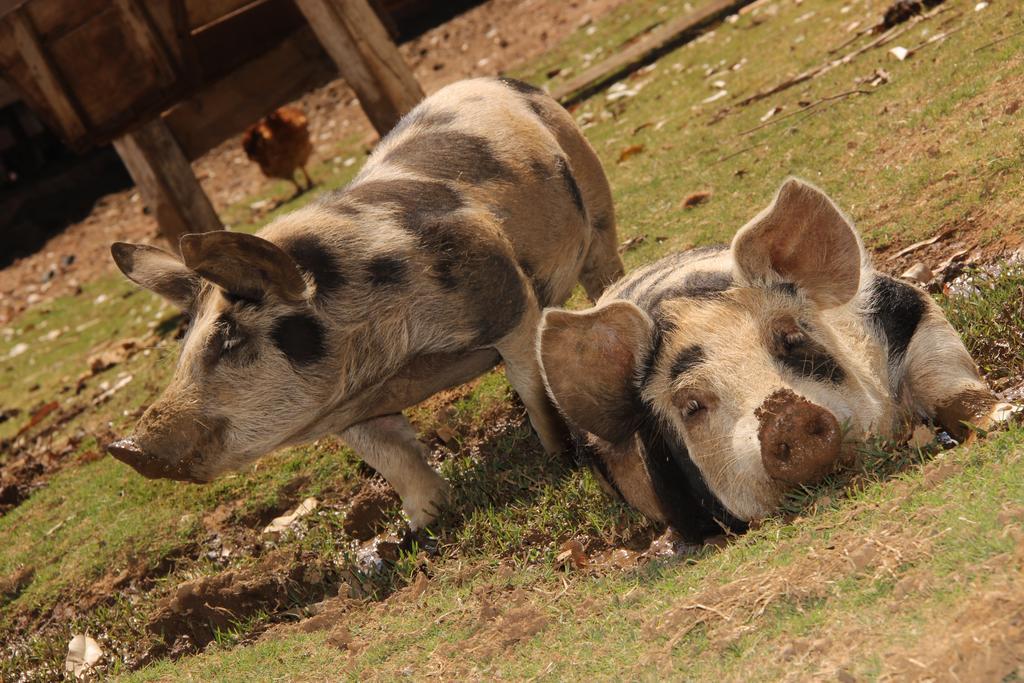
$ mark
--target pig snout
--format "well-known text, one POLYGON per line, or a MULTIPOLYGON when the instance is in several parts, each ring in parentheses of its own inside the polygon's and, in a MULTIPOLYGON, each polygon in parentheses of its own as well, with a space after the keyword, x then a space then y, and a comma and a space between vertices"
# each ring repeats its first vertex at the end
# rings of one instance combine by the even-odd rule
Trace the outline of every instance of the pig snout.
POLYGON ((812 483, 819 480, 831 471, 840 456, 842 443, 841 427, 831 412, 797 395, 789 390, 779 390, 772 394, 755 412, 760 424, 758 435, 760 441, 763 466, 770 477, 786 484, 793 485, 812 483))
POLYGON ((200 481, 179 466, 170 465, 159 458, 144 451, 134 438, 125 438, 110 444, 107 448, 107 452, 116 459, 128 465, 147 478, 156 479, 166 478, 181 481, 200 481))

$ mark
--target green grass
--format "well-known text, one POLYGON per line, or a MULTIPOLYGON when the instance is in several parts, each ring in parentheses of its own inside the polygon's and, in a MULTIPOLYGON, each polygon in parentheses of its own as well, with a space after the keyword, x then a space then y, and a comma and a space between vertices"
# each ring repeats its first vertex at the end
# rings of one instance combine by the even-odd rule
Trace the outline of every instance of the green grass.
MULTIPOLYGON (((273 455, 252 469, 204 487, 145 480, 111 459, 83 459, 104 433, 130 429, 134 410, 154 399, 174 368, 173 311, 114 275, 84 285, 84 293, 32 308, 0 335, 0 407, 23 409, 21 416, 0 425, 0 438, 11 438, 40 404, 87 400, 125 371, 134 379, 108 403, 89 409, 58 431, 57 440, 84 429, 68 465, 0 520, 0 579, 28 566, 36 573, 22 592, 0 598, 0 678, 58 676, 70 634, 85 631, 101 636, 110 672, 134 680, 321 680, 412 677, 774 680, 785 676, 878 678, 892 665, 887 652, 926 645, 939 626, 1013 569, 1014 523, 1003 520, 1006 506, 1024 500, 1021 428, 937 457, 953 463, 948 477, 934 482, 932 455, 876 443, 866 446, 859 469, 795 496, 783 515, 726 547, 684 560, 652 561, 635 570, 564 571, 554 561, 566 539, 583 538, 591 551, 645 541, 656 531, 635 513, 603 495, 590 474, 543 455, 500 371, 489 374, 456 395, 442 417, 434 404, 412 410, 412 417, 438 454, 455 496, 435 540, 440 553, 429 559, 406 553, 382 573, 358 579, 374 599, 402 590, 424 568, 431 576, 424 596, 354 605, 343 618, 354 640, 346 650, 328 642, 325 631, 251 641, 248 634, 280 618, 259 611, 220 631, 204 653, 128 674, 126 663, 153 607, 183 581, 225 568, 204 558, 211 533, 203 521, 219 506, 230 507, 228 542, 260 544, 260 525, 310 494, 322 500, 320 510, 272 545, 314 554, 339 573, 353 569, 356 544, 342 531, 346 502, 368 476, 351 452, 332 439, 273 455), (65 615, 34 631, 58 607, 74 606, 94 582, 139 562, 156 568, 166 556, 177 557, 142 590, 120 590, 111 602, 65 615), (110 341, 154 333, 154 347, 87 381, 81 396, 74 393, 90 353, 110 341), (734 580, 790 581, 762 606, 724 601, 714 591, 734 580), (861 571, 836 566, 830 553, 853 551, 874 537, 896 549, 861 571), (541 620, 514 639, 517 625, 487 618, 487 604, 503 614, 516 608, 541 620), (711 600, 729 620, 698 607, 705 621, 680 636, 688 602, 711 600), (433 435, 442 423, 454 431, 455 442, 442 447, 433 435), (903 595, 900 580, 920 574, 921 587, 903 595), (31 350, 8 359, 19 342, 31 350)), ((827 50, 846 40, 849 21, 874 22, 887 4, 810 0, 798 4, 777 0, 775 14, 764 8, 662 58, 652 70, 626 81, 638 95, 610 103, 602 93, 573 109, 607 168, 615 196, 621 239, 647 237, 624 257, 630 268, 686 246, 725 241, 766 203, 785 175, 798 174, 824 187, 855 220, 884 267, 888 251, 952 228, 952 241, 989 248, 1023 228, 1019 180, 1024 167, 1024 117, 1007 113, 1019 96, 1022 37, 983 47, 1020 23, 1020 10, 1002 2, 975 14, 972 1, 949 0, 947 12, 906 32, 896 43, 910 48, 941 29, 965 28, 899 63, 878 49, 809 82, 721 116, 731 103, 827 59, 827 50), (817 101, 858 86, 874 92, 805 108, 798 103, 817 101), (708 203, 684 210, 681 199, 696 190, 712 190, 708 203), (854 81, 885 69, 892 80, 875 88, 854 81), (702 105, 718 79, 725 81, 729 97, 702 105), (783 111, 758 131, 761 115, 778 105, 783 111), (644 150, 619 163, 621 150, 639 143, 644 150)), ((977 294, 939 300, 992 382, 1007 384, 1024 372, 1022 282, 1019 270, 981 277, 977 294)), ((551 86, 581 71, 584 53, 607 57, 633 36, 680 12, 685 3, 629 2, 516 75, 551 86)), ((226 223, 245 231, 312 198, 300 195, 256 221, 250 203, 290 197, 290 185, 274 184, 225 211, 226 223)), ((358 170, 328 161, 311 171, 325 189, 342 185, 358 170)), ((339 146, 338 156, 363 158, 357 139, 339 146)), ((226 567, 243 570, 254 561, 241 552, 226 567)))

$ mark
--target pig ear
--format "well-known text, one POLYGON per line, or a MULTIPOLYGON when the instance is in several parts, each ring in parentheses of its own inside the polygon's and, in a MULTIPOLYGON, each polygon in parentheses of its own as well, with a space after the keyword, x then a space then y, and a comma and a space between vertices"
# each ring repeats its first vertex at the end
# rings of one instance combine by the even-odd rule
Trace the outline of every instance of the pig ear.
POLYGON ((180 249, 186 266, 204 278, 233 294, 247 299, 260 300, 267 293, 273 293, 288 301, 301 301, 304 297, 306 284, 294 260, 278 246, 269 241, 253 235, 222 231, 182 235, 180 242, 180 249))
POLYGON ((630 302, 617 301, 585 312, 573 312, 556 309, 545 310, 539 333, 539 355, 546 386, 550 395, 572 424, 609 442, 617 443, 630 436, 639 426, 640 417, 634 383, 637 369, 649 351, 653 334, 653 324, 646 314, 630 302))
POLYGON ((190 270, 176 257, 160 249, 147 245, 116 242, 111 245, 111 254, 117 266, 129 280, 161 296, 183 310, 190 310, 200 287, 200 278, 190 270))
POLYGON ((823 308, 841 305, 854 297, 859 287, 862 252, 860 241, 852 225, 828 197, 818 189, 797 179, 789 179, 781 187, 772 204, 739 231, 731 244, 739 278, 752 285, 783 281, 792 283, 803 289, 814 302, 823 308))

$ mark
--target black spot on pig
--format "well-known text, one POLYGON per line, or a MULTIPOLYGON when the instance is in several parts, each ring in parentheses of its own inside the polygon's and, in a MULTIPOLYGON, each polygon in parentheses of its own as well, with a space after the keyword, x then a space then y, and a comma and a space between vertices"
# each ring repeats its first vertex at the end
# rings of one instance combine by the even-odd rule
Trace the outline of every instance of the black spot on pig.
POLYGON ((295 365, 303 366, 315 363, 322 359, 326 353, 325 334, 322 326, 314 317, 304 314, 295 314, 280 318, 274 322, 271 332, 271 338, 279 350, 295 365))
POLYGON ((841 384, 845 379, 845 372, 832 355, 818 342, 808 337, 801 335, 794 337, 782 334, 774 343, 773 354, 783 366, 798 376, 834 384, 841 384))
POLYGON ((884 275, 877 275, 870 286, 868 318, 884 336, 888 349, 888 359, 891 366, 895 366, 902 362, 910 342, 925 311, 925 304, 919 292, 910 285, 884 275))
POLYGON ((464 207, 463 197, 451 185, 441 182, 401 178, 399 179, 367 181, 352 186, 345 193, 345 200, 368 206, 389 206, 395 210, 397 222, 405 229, 417 233, 423 232, 425 226, 464 207))
POLYGON ((407 169, 431 178, 478 184, 511 176, 511 172, 496 155, 487 139, 477 135, 449 130, 429 130, 407 137, 385 155, 384 163, 396 163, 407 169))
POLYGON ((422 250, 435 256, 430 274, 444 290, 461 293, 465 307, 476 330, 476 344, 483 345, 493 343, 512 330, 521 318, 526 306, 525 282, 509 245, 496 237, 490 237, 474 222, 458 215, 428 217, 430 220, 410 221, 406 227, 416 238, 422 250))
POLYGON ((698 299, 708 299, 718 296, 730 288, 734 284, 731 274, 726 271, 697 271, 686 276, 681 284, 659 288, 655 287, 639 298, 636 304, 652 313, 656 314, 661 305, 666 301, 683 298, 698 299))
POLYGON ((457 116, 455 112, 443 110, 432 110, 428 108, 419 107, 406 114, 385 137, 385 141, 396 138, 413 125, 418 125, 423 128, 444 127, 456 122, 457 116))
POLYGON ((683 285, 684 296, 691 298, 710 298, 722 293, 732 287, 734 282, 730 273, 726 271, 698 271, 686 276, 683 285))
POLYGON ((520 260, 520 267, 530 282, 539 306, 544 307, 548 306, 552 301, 551 284, 543 278, 537 275, 536 270, 531 262, 524 260, 520 260))
POLYGON ((499 77, 498 80, 503 84, 521 94, 528 95, 547 95, 542 89, 520 80, 508 77, 499 77))
POLYGON ((311 234, 289 236, 281 240, 281 248, 292 257, 301 269, 311 274, 315 283, 318 297, 329 295, 341 288, 346 282, 340 258, 337 252, 316 236, 311 234))
POLYGON ((748 524, 732 515, 711 491, 689 453, 685 443, 657 418, 651 406, 643 404, 643 415, 638 432, 642 445, 642 451, 659 505, 670 524, 688 543, 699 543, 711 536, 720 534, 725 530, 740 534, 747 530, 748 524))
POLYGON ((374 286, 381 286, 393 284, 399 284, 406 281, 408 274, 408 264, 402 257, 390 254, 384 254, 372 258, 367 266, 369 283, 374 286))
POLYGON ((776 293, 791 297, 796 297, 798 293, 798 288, 794 283, 788 282, 784 282, 782 283, 774 283, 770 285, 769 290, 776 293))
POLYGON ((693 345, 683 349, 677 353, 670 368, 670 379, 674 381, 684 374, 692 370, 704 361, 705 357, 703 349, 697 345, 693 345))
POLYGON ((558 171, 566 190, 569 194, 576 209, 585 220, 586 217, 586 211, 583 198, 581 191, 567 160, 563 157, 557 157, 555 163, 558 171))
POLYGON ((612 216, 609 214, 599 214, 593 218, 592 224, 595 231, 600 232, 608 232, 614 228, 614 222, 612 216))

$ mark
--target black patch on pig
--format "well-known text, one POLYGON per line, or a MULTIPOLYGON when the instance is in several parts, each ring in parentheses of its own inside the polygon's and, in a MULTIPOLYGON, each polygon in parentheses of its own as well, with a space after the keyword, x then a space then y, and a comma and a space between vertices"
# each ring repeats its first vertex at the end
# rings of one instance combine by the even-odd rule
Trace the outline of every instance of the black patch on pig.
POLYGON ((581 216, 586 220, 586 209, 581 191, 569 165, 567 160, 564 157, 558 156, 555 161, 558 172, 562 179, 564 185, 572 200, 574 205, 581 216))
POLYGON ((531 172, 536 179, 546 182, 551 178, 551 169, 544 163, 537 159, 532 159, 530 162, 530 166, 531 172))
POLYGON ((402 227, 413 232, 421 232, 425 225, 460 209, 464 206, 463 196, 447 183, 406 178, 399 179, 367 181, 352 186, 345 191, 343 199, 371 206, 391 206, 397 213, 397 219, 402 227))
POLYGON ((220 289, 220 293, 227 302, 233 305, 254 307, 262 303, 263 300, 262 293, 257 293, 254 298, 241 294, 220 289))
POLYGON ((313 234, 290 235, 282 239, 280 245, 282 249, 292 257, 301 269, 311 274, 314 280, 318 297, 329 295, 344 286, 346 282, 346 278, 343 272, 341 261, 334 249, 325 244, 320 238, 313 234))
POLYGON ((884 336, 887 343, 889 365, 895 366, 902 362, 912 338, 925 312, 925 304, 919 292, 910 285, 884 275, 876 275, 871 284, 868 318, 884 336))
POLYGON ((791 297, 796 297, 798 293, 798 289, 795 283, 788 282, 784 282, 782 283, 774 283, 770 285, 769 290, 778 293, 791 297))
POLYGON ((475 344, 489 345, 509 333, 518 323, 526 307, 527 299, 523 277, 512 252, 506 243, 485 233, 472 221, 456 215, 441 216, 436 214, 409 221, 406 227, 416 238, 422 250, 435 256, 430 274, 444 290, 461 294, 463 310, 476 331, 475 344))
POLYGON ((424 107, 417 107, 403 117, 385 137, 384 140, 396 138, 405 130, 415 124, 419 124, 422 128, 445 127, 456 121, 457 116, 453 111, 439 110, 434 110, 424 107))
POLYGON ((670 379, 674 381, 687 372, 693 369, 705 360, 705 355, 702 347, 696 345, 692 345, 681 350, 674 359, 670 368, 670 379))
POLYGON ((840 384, 845 380, 845 372, 832 355, 820 344, 812 339, 807 339, 795 344, 788 343, 783 339, 779 339, 777 345, 775 356, 782 365, 798 376, 807 378, 811 378, 821 382, 840 384))
POLYGON ((408 169, 427 177, 451 181, 459 181, 474 184, 510 177, 512 172, 495 154, 488 140, 482 136, 451 130, 428 130, 403 140, 384 156, 383 163, 396 163, 408 169))
POLYGON ((658 502, 670 525, 689 543, 700 543, 709 537, 728 532, 738 534, 747 531, 748 523, 732 515, 711 491, 689 453, 685 444, 672 434, 671 430, 657 418, 651 406, 645 404, 643 408, 644 415, 638 433, 642 443, 642 451, 658 502))
POLYGON ((534 114, 545 126, 550 128, 550 123, 548 119, 547 111, 541 103, 530 98, 526 103, 534 114))
POLYGON ((670 254, 652 264, 635 276, 618 294, 619 298, 631 300, 641 306, 640 301, 644 294, 649 294, 657 291, 658 283, 671 271, 685 267, 688 263, 715 255, 727 249, 727 245, 714 245, 670 254))
POLYGON ((508 77, 499 77, 498 80, 503 84, 521 94, 528 95, 547 95, 542 89, 520 80, 508 77))
POLYGON ((408 279, 408 265, 405 259, 399 256, 390 254, 384 254, 372 258, 367 266, 369 283, 374 286, 380 286, 403 283, 408 279))
POLYGON ((325 334, 322 325, 314 317, 304 314, 294 314, 280 318, 274 322, 271 332, 272 341, 293 364, 303 366, 315 363, 322 359, 326 354, 325 334))
POLYGON ((598 232, 608 232, 613 228, 614 222, 611 215, 602 213, 594 217, 592 224, 593 229, 598 232))
POLYGON ((537 276, 535 268, 529 261, 524 260, 520 260, 520 267, 530 282, 539 306, 543 308, 551 304, 552 299, 552 295, 550 291, 550 283, 537 276))
POLYGON ((664 301, 683 298, 698 299, 710 299, 718 296, 730 288, 734 284, 731 274, 725 271, 697 271, 686 276, 681 284, 651 290, 637 300, 637 305, 655 315, 664 301))

